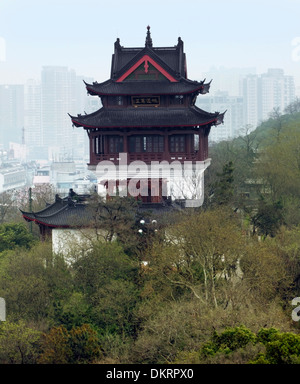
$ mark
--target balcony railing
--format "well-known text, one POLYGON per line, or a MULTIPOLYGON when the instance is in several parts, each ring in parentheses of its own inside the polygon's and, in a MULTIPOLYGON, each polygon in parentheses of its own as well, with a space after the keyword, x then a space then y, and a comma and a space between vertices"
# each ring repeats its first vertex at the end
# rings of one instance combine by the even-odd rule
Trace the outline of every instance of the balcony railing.
MULTIPOLYGON (((188 152, 176 153, 167 153, 163 152, 157 153, 148 153, 127 153, 127 157, 128 163, 139 160, 144 162, 149 163, 153 161, 158 161, 160 162, 164 160, 169 162, 176 161, 184 162, 185 161, 195 161, 200 160, 198 152, 186 153, 188 152)), ((91 164, 97 164, 101 161, 112 161, 113 163, 117 163, 121 160, 119 152, 114 154, 92 154, 91 159, 91 164)))

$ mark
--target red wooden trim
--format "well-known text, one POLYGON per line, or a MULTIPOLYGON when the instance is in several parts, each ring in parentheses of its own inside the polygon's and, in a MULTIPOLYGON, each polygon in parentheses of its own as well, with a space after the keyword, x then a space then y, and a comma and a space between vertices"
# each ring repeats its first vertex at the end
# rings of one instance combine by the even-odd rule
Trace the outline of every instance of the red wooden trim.
POLYGON ((25 215, 23 215, 23 217, 29 220, 43 225, 47 227, 56 228, 69 228, 69 226, 63 226, 55 225, 47 224, 37 219, 33 219, 28 217, 25 215))
POLYGON ((121 82, 127 77, 137 68, 144 62, 146 62, 148 61, 159 71, 169 80, 172 82, 178 82, 177 80, 166 71, 158 64, 148 55, 145 55, 139 60, 128 70, 118 79, 117 78, 116 82, 121 82))
MULTIPOLYGON (((129 94, 121 93, 123 94, 117 93, 111 93, 107 94, 106 92, 99 92, 94 90, 94 89, 87 87, 85 88, 89 91, 92 91, 94 94, 102 96, 132 96, 133 94, 129 94)), ((183 92, 179 92, 169 93, 171 92, 165 93, 160 93, 160 95, 184 95, 191 94, 203 88, 203 85, 200 85, 198 86, 192 90, 183 92)), ((146 93, 140 92, 142 93, 138 93, 141 96, 149 96, 153 94, 154 93, 146 93)), ((136 94, 136 93, 134 94, 135 96, 136 94)), ((114 106, 117 107, 119 106, 114 106)), ((120 106, 123 107, 125 106, 120 106)))
POLYGON ((22 216, 26 219, 30 221, 35 221, 35 219, 30 218, 24 214, 22 216))
MULTIPOLYGON (((103 126, 103 127, 88 125, 75 121, 77 120, 72 120, 72 122, 77 124, 85 128, 97 129, 97 128, 101 129, 106 128, 104 129, 127 128, 150 128, 154 126, 152 125, 146 125, 137 127, 127 126, 103 126)), ((190 127, 201 126, 213 123, 214 122, 218 119, 216 118, 209 121, 205 122, 201 124, 194 124, 174 125, 161 125, 157 128, 176 127, 190 127)))

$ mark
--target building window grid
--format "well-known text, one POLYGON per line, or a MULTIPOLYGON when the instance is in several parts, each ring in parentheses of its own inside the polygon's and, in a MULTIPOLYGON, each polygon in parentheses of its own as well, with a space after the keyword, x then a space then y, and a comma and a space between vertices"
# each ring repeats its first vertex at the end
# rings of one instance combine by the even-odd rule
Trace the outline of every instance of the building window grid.
POLYGON ((174 135, 170 137, 170 152, 174 152, 176 153, 181 152, 185 152, 185 136, 183 135, 174 135))
POLYGON ((121 136, 109 136, 108 139, 108 144, 109 153, 111 154, 123 152, 123 137, 121 136))
POLYGON ((131 136, 129 140, 129 149, 131 153, 139 153, 143 152, 150 153, 156 153, 163 152, 164 150, 164 140, 163 136, 159 135, 146 135, 142 136, 131 136))

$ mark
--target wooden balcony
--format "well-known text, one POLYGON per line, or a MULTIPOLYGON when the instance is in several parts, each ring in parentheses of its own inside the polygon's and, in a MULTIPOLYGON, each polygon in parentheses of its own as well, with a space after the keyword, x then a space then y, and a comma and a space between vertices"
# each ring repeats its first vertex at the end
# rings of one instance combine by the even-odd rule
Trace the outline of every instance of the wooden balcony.
MULTIPOLYGON (((135 161, 142 161, 148 164, 154 161, 166 161, 170 162, 174 161, 178 161, 182 162, 187 161, 197 161, 201 160, 199 152, 195 152, 189 153, 185 152, 181 153, 169 153, 162 152, 158 153, 127 153, 127 159, 128 163, 135 161)), ((96 165, 102 161, 111 161, 116 164, 118 164, 120 160, 120 156, 118 152, 114 154, 91 154, 90 165, 96 165)))

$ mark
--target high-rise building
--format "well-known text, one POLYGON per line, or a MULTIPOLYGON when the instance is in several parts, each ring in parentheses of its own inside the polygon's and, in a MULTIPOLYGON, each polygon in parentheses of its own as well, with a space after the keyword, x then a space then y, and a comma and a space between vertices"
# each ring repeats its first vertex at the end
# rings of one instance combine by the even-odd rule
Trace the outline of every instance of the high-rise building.
POLYGON ((43 140, 41 120, 41 86, 39 81, 33 80, 28 80, 25 85, 24 92, 24 140, 27 150, 27 159, 34 159, 43 158, 43 140))
POLYGON ((68 112, 75 109, 76 91, 76 75, 74 71, 70 70, 66 67, 56 66, 44 66, 41 75, 41 91, 42 101, 41 105, 42 111, 42 143, 44 147, 48 149, 47 155, 51 160, 68 159, 72 159, 74 147, 73 144, 72 130, 68 124, 68 112))
POLYGON ((21 143, 22 139, 22 133, 24 122, 24 85, 0 85, 0 147, 3 149, 9 149, 9 142, 14 142, 21 143))
POLYGON ((218 142, 223 140, 227 140, 239 135, 240 131, 243 126, 244 122, 243 117, 243 98, 239 96, 229 96, 228 92, 223 91, 219 91, 212 95, 205 95, 202 97, 197 99, 197 105, 201 108, 210 112, 213 112, 219 110, 226 111, 226 117, 224 120, 223 124, 216 127, 212 126, 209 138, 209 142, 218 142))
POLYGON ((249 74, 256 74, 256 68, 252 67, 240 68, 227 68, 222 66, 220 67, 215 67, 213 66, 207 71, 202 75, 207 78, 205 79, 209 82, 212 78, 212 88, 209 94, 214 95, 220 91, 226 91, 229 96, 240 96, 240 80, 249 74))
POLYGON ((255 129, 261 117, 261 106, 259 102, 260 98, 260 93, 259 78, 257 75, 251 74, 242 79, 242 85, 241 85, 243 101, 243 106, 244 124, 249 125, 254 129, 255 129))
POLYGON ((295 99, 295 85, 293 76, 284 75, 284 71, 281 69, 268 69, 267 73, 261 75, 260 81, 261 83, 261 116, 262 120, 267 119, 274 108, 279 108, 281 112, 295 99))
POLYGON ((57 161, 83 159, 88 158, 88 139, 84 133, 77 130, 74 131, 70 126, 68 112, 73 112, 79 109, 88 113, 98 108, 100 104, 99 99, 89 97, 82 86, 84 81, 92 82, 92 79, 84 76, 77 76, 75 71, 71 70, 66 67, 48 66, 42 68, 41 77, 41 81, 28 80, 24 88, 24 139, 27 149, 27 159, 32 159, 36 160, 41 159, 57 161))
MULTIPOLYGON (((39 157, 55 161, 83 159, 88 155, 88 140, 82 131, 75 130, 70 126, 68 113, 73 113, 79 108, 87 113, 95 108, 95 100, 91 101, 88 97, 82 86, 84 80, 93 81, 89 78, 81 77, 76 75, 75 71, 63 66, 43 66, 41 74, 40 97, 39 99, 37 88, 35 94, 36 98, 33 97, 33 88, 28 96, 33 98, 31 102, 29 98, 28 105, 35 100, 36 106, 36 115, 31 115, 31 126, 26 127, 27 136, 34 132, 39 136, 32 140, 27 140, 28 145, 32 147, 36 146, 36 156, 39 151, 39 157), (38 122, 40 116, 40 125, 38 122), (40 109, 38 104, 40 101, 40 109)), ((99 100, 98 103, 96 107, 99 107, 99 100)))
POLYGON ((295 100, 295 84, 293 76, 285 75, 283 69, 268 69, 267 73, 259 75, 249 75, 243 78, 241 84, 242 94, 244 101, 244 116, 245 124, 253 126, 253 129, 262 121, 267 119, 274 109, 279 109, 282 113, 289 104, 295 100))

